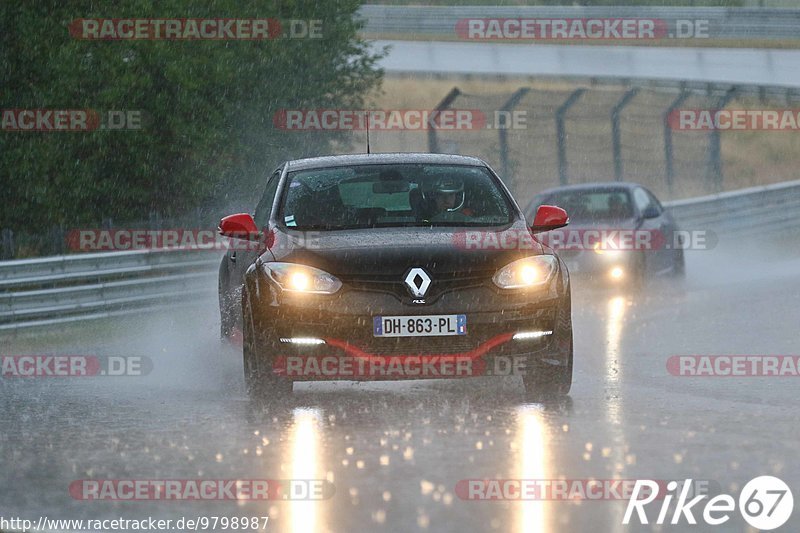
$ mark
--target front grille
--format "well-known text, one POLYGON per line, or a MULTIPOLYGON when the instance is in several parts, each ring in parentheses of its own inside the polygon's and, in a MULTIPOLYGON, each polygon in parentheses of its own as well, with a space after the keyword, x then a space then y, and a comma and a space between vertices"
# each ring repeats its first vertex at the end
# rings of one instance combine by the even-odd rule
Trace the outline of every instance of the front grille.
MULTIPOLYGON (((339 276, 341 280, 352 288, 359 290, 387 292, 402 298, 409 296, 408 288, 404 282, 404 275, 387 275, 364 274, 360 275, 339 276)), ((431 276, 432 280, 425 297, 432 300, 445 292, 483 285, 487 279, 491 279, 491 273, 485 273, 466 275, 462 273, 448 274, 439 273, 431 276)))

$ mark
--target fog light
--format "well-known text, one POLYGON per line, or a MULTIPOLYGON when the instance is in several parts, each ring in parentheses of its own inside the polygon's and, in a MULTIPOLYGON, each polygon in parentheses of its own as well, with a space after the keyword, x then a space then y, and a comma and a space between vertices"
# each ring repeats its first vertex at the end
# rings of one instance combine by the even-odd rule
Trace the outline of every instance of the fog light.
POLYGON ((323 339, 310 337, 295 337, 293 338, 280 338, 280 342, 283 343, 303 345, 316 345, 327 344, 323 339))
POLYGON ((538 338, 549 335, 553 333, 552 331, 528 331, 526 332, 518 332, 513 335, 513 340, 526 340, 538 338))
POLYGON ((611 269, 610 274, 611 278, 617 280, 622 278, 624 274, 624 270, 620 267, 615 267, 611 269))

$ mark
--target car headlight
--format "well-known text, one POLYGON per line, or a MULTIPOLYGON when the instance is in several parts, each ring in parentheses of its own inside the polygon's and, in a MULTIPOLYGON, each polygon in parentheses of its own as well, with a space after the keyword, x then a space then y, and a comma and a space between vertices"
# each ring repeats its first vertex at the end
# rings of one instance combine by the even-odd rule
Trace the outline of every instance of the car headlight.
POLYGON ((341 287, 343 283, 330 273, 313 267, 291 263, 272 262, 263 264, 264 271, 284 291, 314 294, 335 294, 341 287))
POLYGON ((499 287, 503 289, 513 289, 534 287, 546 284, 552 278, 558 267, 557 260, 554 256, 548 255, 541 255, 529 257, 514 261, 497 271, 493 278, 493 282, 499 287))
POLYGON ((621 250, 617 249, 606 249, 602 248, 599 242, 596 242, 592 247, 595 253, 599 255, 603 255, 609 258, 613 258, 621 256, 621 250))

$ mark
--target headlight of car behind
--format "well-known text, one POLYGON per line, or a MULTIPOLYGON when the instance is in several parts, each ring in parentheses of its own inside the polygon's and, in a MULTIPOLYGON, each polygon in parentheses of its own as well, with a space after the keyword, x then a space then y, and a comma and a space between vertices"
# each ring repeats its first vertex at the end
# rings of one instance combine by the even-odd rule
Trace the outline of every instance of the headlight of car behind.
POLYGON ((521 289, 534 287, 544 285, 550 281, 557 269, 557 260, 554 256, 548 255, 540 255, 516 260, 497 271, 493 278, 493 282, 499 287, 503 289, 521 289))
POLYGON ((605 256, 609 258, 609 259, 616 258, 620 257, 622 251, 618 249, 607 249, 603 248, 599 242, 596 242, 592 248, 596 254, 605 256))
POLYGON ((263 264, 264 271, 283 291, 313 294, 334 294, 341 288, 342 284, 336 277, 322 270, 313 267, 291 263, 272 262, 263 264))

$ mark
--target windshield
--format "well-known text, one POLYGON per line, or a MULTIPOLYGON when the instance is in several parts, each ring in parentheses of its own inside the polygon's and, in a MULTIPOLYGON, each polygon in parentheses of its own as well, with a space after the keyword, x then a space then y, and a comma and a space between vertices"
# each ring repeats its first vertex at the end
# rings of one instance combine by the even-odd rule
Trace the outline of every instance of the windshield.
POLYGON ((582 191, 565 191, 544 195, 541 200, 535 203, 537 209, 539 205, 556 205, 566 210, 572 222, 594 222, 619 220, 630 218, 634 215, 634 209, 629 193, 623 189, 595 191, 588 190, 582 191))
POLYGON ((364 165, 306 170, 290 173, 278 215, 279 221, 287 227, 299 229, 331 230, 382 227, 434 226, 497 226, 512 223, 512 207, 506 195, 495 178, 483 167, 435 164, 397 164, 393 165, 364 165))

